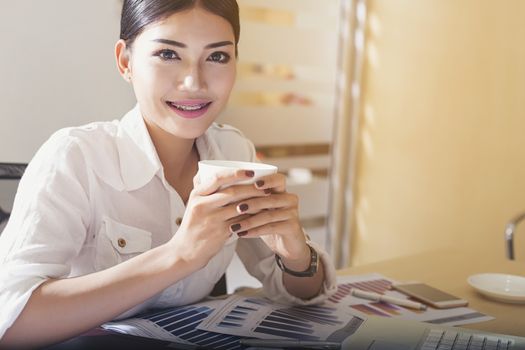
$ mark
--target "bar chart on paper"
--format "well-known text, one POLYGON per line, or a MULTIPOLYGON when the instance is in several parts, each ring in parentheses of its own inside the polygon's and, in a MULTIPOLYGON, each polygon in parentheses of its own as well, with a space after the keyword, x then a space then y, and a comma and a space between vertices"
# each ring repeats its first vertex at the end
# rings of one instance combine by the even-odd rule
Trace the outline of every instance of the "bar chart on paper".
MULTIPOLYGON (((333 333, 345 327, 346 334, 353 332, 346 327, 354 317, 344 310, 340 310, 336 307, 323 305, 307 306, 297 306, 289 307, 273 303, 267 299, 236 296, 231 296, 219 311, 218 309, 199 325, 199 329, 242 336, 270 339, 326 340, 333 333)), ((357 322, 356 327, 361 323, 357 322)))
POLYGON ((366 275, 358 275, 339 277, 337 289, 336 293, 329 298, 325 304, 334 306, 340 308, 349 308, 350 312, 365 317, 372 316, 393 317, 412 320, 452 326, 487 321, 493 318, 469 308, 461 307, 450 309, 435 309, 430 307, 426 310, 417 310, 384 302, 372 301, 350 295, 353 288, 365 291, 391 296, 400 299, 409 299, 406 295, 390 289, 391 285, 396 282, 380 274, 370 274, 366 275))
POLYGON ((103 328, 123 333, 165 340, 181 343, 198 345, 206 348, 210 348, 222 350, 237 350, 242 348, 239 343, 240 337, 226 334, 221 334, 209 332, 195 328, 215 310, 215 304, 220 305, 216 301, 180 307, 171 308, 156 312, 142 315, 138 317, 116 322, 104 323, 103 328))

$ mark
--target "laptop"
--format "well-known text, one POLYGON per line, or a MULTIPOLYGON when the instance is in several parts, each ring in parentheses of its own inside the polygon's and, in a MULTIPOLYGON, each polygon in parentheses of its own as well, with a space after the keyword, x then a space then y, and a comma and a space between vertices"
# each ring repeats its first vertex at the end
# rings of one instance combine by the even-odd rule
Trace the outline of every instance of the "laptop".
POLYGON ((341 342, 341 349, 386 350, 448 350, 464 350, 471 349, 480 350, 484 349, 489 350, 516 350, 525 349, 525 338, 491 333, 456 327, 449 327, 420 322, 389 318, 373 316, 365 320, 358 319, 360 324, 356 325, 355 317, 347 326, 353 328, 345 330, 354 334, 338 340, 343 334, 333 334, 327 341, 341 342))

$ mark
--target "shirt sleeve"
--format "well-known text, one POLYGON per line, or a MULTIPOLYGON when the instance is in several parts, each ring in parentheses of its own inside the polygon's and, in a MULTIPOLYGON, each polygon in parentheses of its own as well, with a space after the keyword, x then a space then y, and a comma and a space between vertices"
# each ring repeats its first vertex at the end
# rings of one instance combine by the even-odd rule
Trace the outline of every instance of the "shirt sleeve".
POLYGON ((239 239, 237 245, 237 253, 249 273, 261 282, 264 295, 273 301, 286 304, 308 305, 321 303, 336 292, 337 288, 336 283, 336 273, 334 265, 330 257, 319 245, 314 242, 309 242, 318 253, 323 266, 325 279, 319 294, 313 298, 305 300, 294 296, 289 293, 283 283, 283 271, 277 266, 274 253, 266 245, 261 239, 257 238, 251 239, 239 239))
POLYGON ((0 339, 22 311, 34 290, 49 278, 63 278, 69 275, 71 268, 69 262, 79 253, 85 240, 89 219, 89 190, 87 172, 80 147, 63 131, 55 134, 42 146, 28 166, 20 182, 9 222, 0 238, 0 322, 0 339))

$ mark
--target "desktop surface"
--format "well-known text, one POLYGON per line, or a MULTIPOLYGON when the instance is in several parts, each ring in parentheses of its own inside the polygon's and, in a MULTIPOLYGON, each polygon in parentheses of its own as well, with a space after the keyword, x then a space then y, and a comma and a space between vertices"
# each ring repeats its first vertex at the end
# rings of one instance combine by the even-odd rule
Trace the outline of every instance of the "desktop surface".
POLYGON ((467 279, 470 275, 491 272, 525 276, 525 260, 519 260, 511 261, 506 259, 503 244, 501 249, 479 252, 475 250, 461 249, 438 250, 411 256, 406 256, 366 265, 351 267, 339 271, 338 275, 373 273, 378 272, 400 282, 407 281, 416 281, 423 282, 469 301, 469 307, 495 318, 490 321, 463 325, 462 327, 470 329, 524 337, 525 333, 525 304, 517 304, 501 302, 486 298, 476 291, 467 283, 467 279))
MULTIPOLYGON (((469 307, 488 315, 495 317, 492 321, 463 325, 462 328, 506 335, 525 337, 525 304, 511 304, 500 302, 485 298, 468 285, 466 278, 473 274, 487 272, 496 272, 520 275, 525 274, 525 261, 510 261, 505 258, 504 252, 491 254, 486 252, 482 259, 478 252, 467 252, 459 251, 437 251, 418 255, 403 257, 382 262, 349 268, 339 271, 339 275, 373 273, 380 273, 399 281, 411 281, 418 280, 429 284, 465 299, 469 301, 469 307)), ((164 341, 120 334, 98 329, 96 331, 47 348, 47 350, 94 349, 193 349, 197 348, 164 341)))

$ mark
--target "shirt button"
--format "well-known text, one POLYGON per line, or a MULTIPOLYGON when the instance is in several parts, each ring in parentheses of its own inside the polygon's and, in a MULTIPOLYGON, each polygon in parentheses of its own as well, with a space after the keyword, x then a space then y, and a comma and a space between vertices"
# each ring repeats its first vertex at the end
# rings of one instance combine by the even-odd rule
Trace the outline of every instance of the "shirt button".
POLYGON ((127 243, 125 239, 121 238, 120 239, 119 237, 118 242, 119 247, 123 248, 125 247, 127 243))
POLYGON ((220 128, 223 128, 225 126, 222 124, 218 124, 216 125, 220 128))
POLYGON ((182 218, 178 217, 175 221, 176 225, 179 226, 180 226, 182 222, 182 218))

